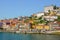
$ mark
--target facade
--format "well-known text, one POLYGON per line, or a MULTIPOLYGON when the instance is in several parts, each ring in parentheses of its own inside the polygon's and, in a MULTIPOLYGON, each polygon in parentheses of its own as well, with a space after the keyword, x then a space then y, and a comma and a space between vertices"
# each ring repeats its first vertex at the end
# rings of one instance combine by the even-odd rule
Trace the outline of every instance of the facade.
POLYGON ((44 7, 44 11, 45 13, 49 13, 49 11, 53 11, 56 12, 56 15, 60 15, 60 7, 59 7, 52 5, 50 6, 46 6, 44 7))
POLYGON ((58 10, 53 10, 55 11, 57 16, 60 16, 60 9, 56 9, 58 10))
POLYGON ((56 23, 58 22, 50 22, 48 25, 50 26, 50 30, 60 30, 60 25, 59 27, 60 24, 56 23))
POLYGON ((43 30, 50 30, 50 27, 47 25, 38 25, 37 24, 36 29, 43 30))
POLYGON ((44 15, 44 12, 39 12, 36 14, 37 18, 38 18, 44 15))
POLYGON ((54 5, 50 5, 52 6, 45 6, 44 8, 44 12, 48 13, 50 9, 51 11, 54 10, 54 5))
POLYGON ((3 22, 0 22, 0 28, 4 28, 1 26, 3 26, 3 22))
POLYGON ((57 17, 57 16, 44 16, 44 19, 48 21, 53 21, 58 18, 57 17))
POLYGON ((44 12, 38 12, 35 14, 32 15, 35 16, 38 18, 44 15, 44 12))

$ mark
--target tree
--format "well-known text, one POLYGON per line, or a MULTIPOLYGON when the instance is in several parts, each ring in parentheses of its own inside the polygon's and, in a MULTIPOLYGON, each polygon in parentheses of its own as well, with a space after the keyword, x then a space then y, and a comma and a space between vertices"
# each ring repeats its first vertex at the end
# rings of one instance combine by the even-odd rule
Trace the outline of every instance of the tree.
POLYGON ((55 4, 54 9, 56 9, 57 8, 55 4))
POLYGON ((41 16, 38 20, 40 21, 38 23, 42 24, 46 24, 46 20, 43 19, 43 16, 41 16))
POLYGON ((60 17, 59 15, 57 20, 60 21, 60 17))

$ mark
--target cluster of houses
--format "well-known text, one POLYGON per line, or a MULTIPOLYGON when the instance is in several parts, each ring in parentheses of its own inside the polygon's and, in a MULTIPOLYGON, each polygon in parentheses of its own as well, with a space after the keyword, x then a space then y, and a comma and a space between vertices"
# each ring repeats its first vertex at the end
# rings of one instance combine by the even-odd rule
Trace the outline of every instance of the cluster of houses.
MULTIPOLYGON (((60 21, 58 21, 58 15, 60 18, 60 7, 58 7, 54 5, 49 5, 51 6, 45 6, 44 11, 45 12, 40 12, 32 14, 33 15, 29 17, 25 16, 26 17, 21 16, 17 18, 9 19, 0 20, 0 30, 7 31, 15 32, 16 31, 23 32, 27 32, 28 30, 28 32, 32 31, 35 32, 46 31, 56 30, 60 30, 60 21), (39 23, 35 24, 36 20, 37 21, 39 22, 40 20, 37 20, 41 17, 43 18, 41 20, 44 20, 46 22, 48 23, 39 23), (34 18, 35 16, 35 20, 34 18), (37 30, 38 30, 39 31, 37 31, 37 30)), ((59 20, 60 20, 60 19, 59 18, 59 20)))
POLYGON ((29 21, 27 24, 24 20, 29 18, 26 17, 20 17, 11 19, 0 20, 0 30, 9 31, 16 31, 22 29, 28 29, 29 27, 29 21))

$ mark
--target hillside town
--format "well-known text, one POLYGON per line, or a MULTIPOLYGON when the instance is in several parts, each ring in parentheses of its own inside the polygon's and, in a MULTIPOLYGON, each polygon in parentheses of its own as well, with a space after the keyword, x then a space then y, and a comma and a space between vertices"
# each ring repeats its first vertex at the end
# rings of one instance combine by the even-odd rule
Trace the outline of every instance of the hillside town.
POLYGON ((0 31, 3 32, 10 32, 23 33, 47 33, 59 31, 60 33, 60 7, 59 7, 55 5, 51 5, 49 6, 45 6, 43 12, 39 12, 35 13, 30 16, 21 16, 16 18, 12 18, 8 19, 0 20, 0 31))

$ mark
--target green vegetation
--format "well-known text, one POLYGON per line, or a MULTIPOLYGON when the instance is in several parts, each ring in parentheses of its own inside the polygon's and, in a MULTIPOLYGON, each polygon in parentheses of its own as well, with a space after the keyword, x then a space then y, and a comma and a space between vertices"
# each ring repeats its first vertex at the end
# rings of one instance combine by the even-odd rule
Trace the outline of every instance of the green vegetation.
POLYGON ((59 15, 57 20, 60 21, 60 17, 59 15))
POLYGON ((37 19, 39 20, 38 23, 42 24, 46 24, 46 20, 43 19, 43 16, 41 16, 41 17, 37 19))

